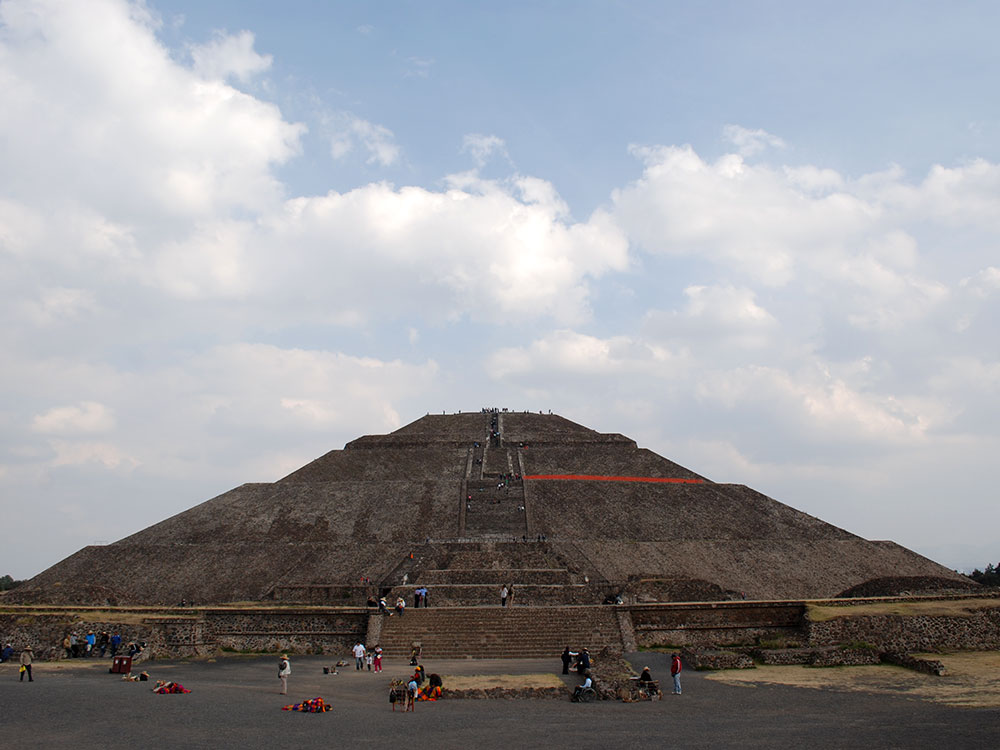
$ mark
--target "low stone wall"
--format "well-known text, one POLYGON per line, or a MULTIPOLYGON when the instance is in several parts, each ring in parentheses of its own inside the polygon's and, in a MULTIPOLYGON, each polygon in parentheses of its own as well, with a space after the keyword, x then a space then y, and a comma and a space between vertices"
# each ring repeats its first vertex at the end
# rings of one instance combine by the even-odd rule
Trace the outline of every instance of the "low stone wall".
POLYGON ((667 646, 697 647, 719 645, 755 645, 763 640, 804 641, 803 629, 805 606, 798 603, 785 603, 722 602, 715 604, 667 605, 631 605, 630 610, 637 644, 644 647, 667 646))
POLYGON ((820 622, 808 622, 807 629, 808 645, 821 646, 855 642, 871 643, 881 650, 901 653, 955 649, 1000 650, 1000 609, 983 609, 964 616, 894 615, 850 615, 820 622))
POLYGON ((683 654, 683 660, 687 662, 689 666, 697 670, 749 669, 756 667, 753 660, 748 654, 731 651, 704 649, 684 649, 683 654))
POLYGON ((882 654, 882 662, 893 664, 924 673, 939 676, 944 674, 945 668, 943 663, 938 660, 930 660, 918 658, 908 654, 903 654, 891 652, 882 654))
POLYGON ((876 649, 829 647, 823 648, 762 649, 751 649, 750 654, 757 663, 770 666, 802 665, 819 666, 850 666, 880 664, 880 654, 876 649))
POLYGON ((101 612, 102 618, 88 612, 51 614, 29 613, 0 615, 0 638, 18 648, 30 643, 38 660, 66 658, 62 643, 65 636, 74 631, 82 638, 88 631, 118 633, 122 636, 121 654, 130 641, 147 643, 143 658, 174 658, 211 654, 219 650, 272 652, 287 651, 298 653, 347 653, 352 644, 365 637, 368 621, 368 611, 355 609, 321 613, 306 611, 201 610, 184 617, 159 616, 139 611, 101 612))

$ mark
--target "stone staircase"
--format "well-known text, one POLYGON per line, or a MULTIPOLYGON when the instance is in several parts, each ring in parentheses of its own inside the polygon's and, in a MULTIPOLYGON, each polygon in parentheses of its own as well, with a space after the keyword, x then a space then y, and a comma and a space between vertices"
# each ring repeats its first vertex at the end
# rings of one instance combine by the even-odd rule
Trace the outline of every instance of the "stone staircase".
POLYGON ((420 643, 423 658, 467 657, 482 658, 557 658, 567 644, 575 651, 587 646, 595 655, 603 646, 622 647, 623 635, 616 607, 574 606, 548 608, 542 613, 533 608, 513 606, 504 608, 500 607, 408 609, 403 616, 388 617, 372 615, 381 624, 373 623, 368 627, 388 656, 408 656, 414 643, 420 643))
POLYGON ((504 539, 521 538, 527 535, 524 505, 525 504, 523 482, 511 482, 503 487, 497 478, 471 479, 467 482, 467 499, 465 519, 465 535, 470 537, 504 539))

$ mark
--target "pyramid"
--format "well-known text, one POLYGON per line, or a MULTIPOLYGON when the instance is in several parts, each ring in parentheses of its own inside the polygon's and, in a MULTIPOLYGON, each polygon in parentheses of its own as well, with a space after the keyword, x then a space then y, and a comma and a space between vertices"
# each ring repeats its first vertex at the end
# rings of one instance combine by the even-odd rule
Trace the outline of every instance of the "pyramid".
POLYGON ((435 604, 492 604, 501 583, 514 583, 520 605, 594 604, 619 595, 637 601, 701 601, 732 598, 791 599, 831 597, 858 586, 886 593, 885 586, 964 587, 968 579, 893 542, 865 540, 741 485, 715 483, 616 434, 599 433, 556 415, 491 410, 478 413, 427 415, 391 433, 361 437, 274 482, 243 485, 112 544, 87 547, 21 585, 5 598, 9 602, 102 605, 174 605, 178 603, 293 602, 333 605, 363 604, 367 596, 407 594, 420 584, 432 589, 435 604))

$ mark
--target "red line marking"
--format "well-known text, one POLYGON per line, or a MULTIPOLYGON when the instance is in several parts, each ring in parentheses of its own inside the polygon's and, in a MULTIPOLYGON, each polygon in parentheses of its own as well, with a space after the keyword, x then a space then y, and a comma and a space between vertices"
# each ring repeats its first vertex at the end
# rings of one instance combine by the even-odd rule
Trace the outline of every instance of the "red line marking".
POLYGON ((704 483, 703 479, 646 477, 622 476, 582 475, 525 475, 522 479, 529 480, 571 480, 594 481, 639 482, 654 483, 697 484, 704 483))

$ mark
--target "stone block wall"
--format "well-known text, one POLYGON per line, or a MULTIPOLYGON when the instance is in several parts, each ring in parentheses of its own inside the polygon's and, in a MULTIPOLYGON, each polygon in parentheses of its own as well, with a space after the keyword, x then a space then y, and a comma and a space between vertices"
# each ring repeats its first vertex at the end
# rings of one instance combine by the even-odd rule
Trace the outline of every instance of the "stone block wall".
POLYGON ((912 652, 961 649, 1000 650, 1000 609, 983 609, 963 616, 921 615, 862 615, 841 617, 821 622, 808 622, 807 627, 809 645, 820 646, 854 642, 870 643, 885 651, 912 652))
POLYGON ((752 645, 764 640, 780 639, 793 642, 804 639, 802 628, 805 605, 795 603, 781 604, 742 603, 695 605, 637 605, 629 607, 638 646, 670 645, 675 646, 752 645))

